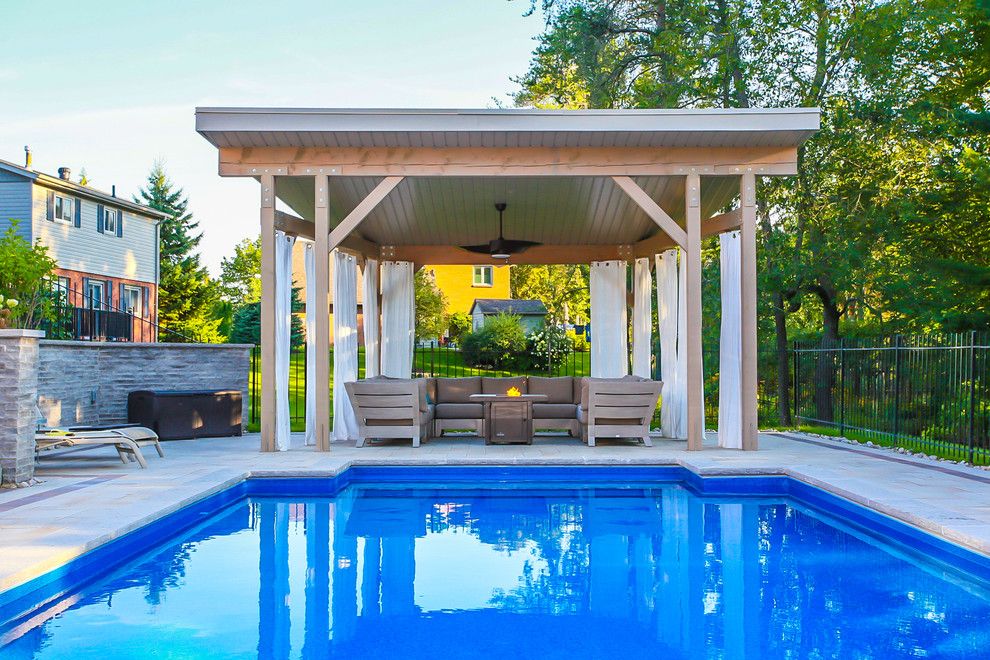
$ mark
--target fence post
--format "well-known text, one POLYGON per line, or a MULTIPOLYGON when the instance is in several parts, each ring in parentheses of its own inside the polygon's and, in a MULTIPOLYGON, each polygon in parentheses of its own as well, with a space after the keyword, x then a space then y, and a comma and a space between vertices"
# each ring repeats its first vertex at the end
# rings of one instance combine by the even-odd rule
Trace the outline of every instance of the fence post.
POLYGON ((839 395, 839 425, 840 435, 844 436, 845 424, 845 357, 844 338, 840 338, 839 346, 840 360, 839 395))
POLYGON ((969 386, 968 409, 968 435, 967 439, 968 453, 968 462, 972 464, 974 461, 974 454, 975 396, 976 366, 975 348, 976 340, 976 331, 971 329, 970 334, 969 359, 969 386))
POLYGON ((899 431, 900 425, 899 421, 900 405, 900 382, 901 360, 901 334, 895 335, 894 354, 894 409, 893 434, 895 443, 899 436, 899 431))
POLYGON ((792 385, 793 395, 793 422, 796 428, 800 425, 796 422, 799 418, 799 366, 798 343, 795 339, 792 344, 793 364, 793 381, 792 385))

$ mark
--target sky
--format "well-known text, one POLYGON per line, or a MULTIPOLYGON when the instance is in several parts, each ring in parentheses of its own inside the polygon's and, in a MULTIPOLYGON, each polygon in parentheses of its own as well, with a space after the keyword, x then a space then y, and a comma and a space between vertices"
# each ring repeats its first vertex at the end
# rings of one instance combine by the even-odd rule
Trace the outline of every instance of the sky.
POLYGON ((216 150, 193 130, 196 106, 364 107, 482 108, 508 102, 508 95, 515 87, 510 78, 524 74, 543 23, 538 15, 525 17, 529 0, 364 0, 282 1, 144 0, 79 2, 0 0, 0 42, 5 45, 0 64, 0 159, 23 165, 25 144, 31 147, 34 169, 54 175, 60 166, 71 167, 74 181, 84 167, 93 188, 108 191, 115 184, 118 196, 132 196, 143 186, 152 163, 161 159, 174 182, 184 189, 203 236, 200 249, 204 264, 217 275, 221 259, 241 240, 259 232, 258 184, 250 180, 218 177, 216 150))

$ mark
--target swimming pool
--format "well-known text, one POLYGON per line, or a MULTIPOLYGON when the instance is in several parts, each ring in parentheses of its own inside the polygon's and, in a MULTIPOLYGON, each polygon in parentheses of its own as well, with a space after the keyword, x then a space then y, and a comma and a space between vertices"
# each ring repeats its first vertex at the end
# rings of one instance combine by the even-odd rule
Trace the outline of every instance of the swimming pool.
POLYGON ((335 479, 251 479, 159 520, 0 597, 0 658, 162 657, 353 657, 468 658, 483 657, 848 658, 984 658, 990 637, 990 560, 784 476, 700 478, 681 468, 352 468, 335 479))

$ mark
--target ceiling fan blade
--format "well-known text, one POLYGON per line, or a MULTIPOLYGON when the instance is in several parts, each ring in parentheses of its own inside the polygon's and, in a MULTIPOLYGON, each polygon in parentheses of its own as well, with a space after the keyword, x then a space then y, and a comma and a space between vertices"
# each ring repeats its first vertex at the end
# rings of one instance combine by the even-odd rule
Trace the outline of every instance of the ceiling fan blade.
POLYGON ((460 246, 462 250, 463 249, 468 251, 486 255, 490 253, 490 245, 487 243, 482 245, 460 246))
POLYGON ((540 245, 539 242, 521 240, 505 239, 503 241, 503 245, 509 252, 516 253, 522 252, 530 247, 540 245))

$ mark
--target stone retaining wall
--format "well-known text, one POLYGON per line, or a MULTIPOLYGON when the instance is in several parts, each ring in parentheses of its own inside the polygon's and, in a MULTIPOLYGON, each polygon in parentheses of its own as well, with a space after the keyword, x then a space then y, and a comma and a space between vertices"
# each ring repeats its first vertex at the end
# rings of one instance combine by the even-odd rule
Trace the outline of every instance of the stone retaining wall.
POLYGON ((236 389, 242 392, 244 425, 248 419, 248 390, 251 346, 243 344, 201 344, 89 342, 42 340, 40 344, 37 388, 39 405, 50 426, 123 422, 127 417, 127 396, 131 391, 145 389, 236 389))

